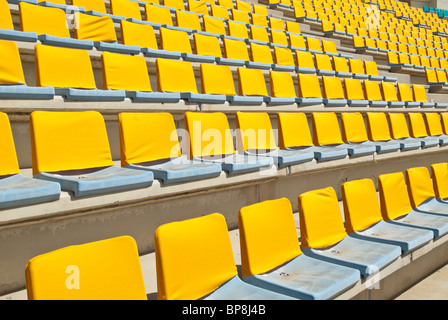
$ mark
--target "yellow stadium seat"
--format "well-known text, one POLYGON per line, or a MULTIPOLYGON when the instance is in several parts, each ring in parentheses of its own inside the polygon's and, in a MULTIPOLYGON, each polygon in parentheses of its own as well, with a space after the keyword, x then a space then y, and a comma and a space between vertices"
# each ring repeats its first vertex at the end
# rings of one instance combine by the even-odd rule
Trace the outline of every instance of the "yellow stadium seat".
POLYGON ((296 71, 299 73, 314 73, 316 72, 316 68, 313 57, 312 53, 307 51, 301 51, 297 50, 295 51, 296 55, 296 63, 297 67, 296 71))
POLYGON ((428 230, 423 230, 406 226, 400 226, 383 220, 374 182, 370 179, 362 179, 353 181, 345 182, 341 188, 344 209, 345 225, 348 233, 365 240, 369 241, 380 242, 400 246, 404 255, 426 244, 433 239, 433 233, 428 230))
POLYGON ((140 264, 137 245, 134 239, 128 235, 119 237, 66 247, 37 256, 28 261, 25 272, 28 300, 147 300, 143 276, 140 264))
POLYGON ((241 40, 236 40, 232 39, 224 38, 224 53, 225 59, 217 59, 217 64, 224 64, 241 66, 245 65, 246 61, 250 60, 248 51, 247 46, 245 42, 241 40))
POLYGON ((253 43, 255 42, 250 42, 250 52, 251 60, 246 63, 247 66, 251 68, 262 69, 270 69, 273 65, 273 60, 272 56, 271 49, 268 45, 253 43))
POLYGON ((162 25, 166 25, 173 26, 173 21, 170 10, 168 9, 169 8, 156 6, 149 3, 148 2, 145 6, 146 17, 146 21, 162 25))
POLYGON ((322 93, 321 91, 318 77, 314 74, 310 74, 298 73, 297 75, 298 81, 298 85, 299 91, 298 89, 299 96, 298 103, 301 105, 318 105, 323 103, 322 93))
POLYGON ((203 16, 203 21, 204 31, 210 34, 225 35, 226 35, 226 29, 223 20, 209 16, 203 16))
POLYGON ((33 174, 40 179, 58 182, 63 190, 72 192, 75 197, 80 197, 152 186, 153 173, 118 167, 113 164, 105 123, 101 114, 95 111, 77 112, 61 112, 35 111, 31 114, 30 121, 33 170, 33 174))
POLYGON ((414 101, 414 100, 410 85, 405 83, 399 83, 398 82, 397 87, 399 98, 399 100, 405 102, 405 106, 408 107, 419 107, 421 104, 421 102, 414 101))
POLYGON ((306 253, 313 257, 320 257, 324 256, 326 261, 330 261, 337 264, 342 264, 359 270, 364 278, 368 277, 391 263, 401 255, 401 248, 397 246, 374 242, 368 242, 348 236, 344 226, 337 196, 333 188, 329 187, 303 193, 299 197, 299 215, 302 250, 306 253))
POLYGON ((409 125, 409 129, 411 137, 420 139, 422 142, 422 148, 438 146, 441 143, 437 137, 431 137, 428 132, 427 127, 425 123, 425 118, 424 120, 423 115, 424 114, 420 113, 411 112, 407 114, 408 118, 409 125))
POLYGON ((242 269, 242 274, 246 282, 293 297, 306 300, 310 299, 314 300, 329 299, 343 292, 359 280, 360 275, 358 271, 310 258, 302 254, 297 236, 291 205, 288 199, 282 198, 274 200, 266 201, 241 208, 238 218, 239 222, 242 269), (283 273, 289 274, 288 279, 279 279, 283 273), (306 284, 311 280, 314 284, 311 288, 306 284), (339 279, 334 283, 335 278, 339 279))
POLYGON ((358 107, 364 107, 368 105, 369 101, 365 99, 364 91, 360 80, 358 79, 345 78, 343 79, 344 85, 345 95, 347 99, 347 103, 349 106, 358 107))
POLYGON ((177 93, 153 92, 152 90, 146 62, 144 58, 140 56, 125 55, 105 52, 102 55, 103 79, 103 89, 118 90, 126 90, 126 96, 136 102, 159 102, 157 103, 179 102, 181 94, 177 93))
POLYGON ((156 179, 160 180, 164 184, 179 183, 216 177, 221 174, 221 166, 218 164, 208 164, 197 161, 189 160, 182 156, 173 116, 168 113, 119 113, 119 120, 120 145, 121 155, 121 165, 127 168, 151 171, 156 179))
POLYGON ((367 100, 369 100, 369 106, 374 107, 386 107, 388 104, 388 102, 384 100, 382 94, 379 83, 377 81, 365 80, 364 81, 364 87, 366 95, 367 100))
POLYGON ((411 226, 416 226, 433 232, 433 238, 436 239, 448 233, 448 218, 438 215, 434 215, 414 210, 412 207, 404 175, 401 171, 395 173, 383 174, 378 177, 378 184, 381 207, 382 215, 385 220, 394 220, 394 223, 398 223, 402 225, 411 226))
POLYGON ((84 7, 87 12, 90 11, 94 11, 94 12, 106 14, 107 13, 105 4, 104 0, 72 0, 72 5, 79 7, 84 7))
POLYGON ((440 199, 445 200, 448 198, 448 163, 445 162, 441 163, 431 164, 431 175, 434 188, 434 190, 436 197, 440 199))
POLYGON ((88 52, 84 50, 46 46, 38 43, 35 48, 36 70, 36 84, 40 87, 55 87, 56 94, 64 97, 69 100, 78 100, 82 101, 89 100, 103 100, 120 101, 124 100, 124 91, 120 90, 113 91, 96 89, 96 85, 91 62, 88 52), (67 66, 73 66, 69 72, 70 76, 67 76, 67 66))
POLYGON ((343 106, 347 105, 347 100, 345 97, 345 95, 341 80, 339 77, 322 76, 323 88, 323 98, 324 96, 323 102, 325 105, 332 106, 343 106))
POLYGON ((89 40, 93 41, 96 49, 102 51, 109 51, 118 53, 133 54, 140 54, 140 47, 136 46, 130 46, 118 43, 113 20, 110 16, 95 16, 78 12, 75 12, 75 23, 77 27, 74 31, 76 39, 83 40, 89 40))
POLYGON ((334 76, 336 73, 333 68, 333 65, 329 56, 326 54, 315 53, 314 55, 317 75, 334 76))
POLYGON ((370 155, 376 151, 376 148, 374 144, 355 144, 343 141, 340 127, 336 114, 332 112, 312 112, 313 134, 313 138, 315 145, 322 146, 329 146, 332 148, 345 150, 350 157, 370 155))
POLYGON ((138 3, 134 1, 128 0, 110 0, 110 6, 111 14, 114 15, 119 16, 123 16, 127 19, 131 19, 142 20, 142 16, 140 11, 140 7, 138 3))
POLYGON ((158 299, 163 300, 206 299, 246 299, 250 298, 261 299, 284 299, 288 297, 248 285, 240 280, 235 263, 227 226, 224 216, 218 213, 214 213, 205 216, 166 224, 159 227, 155 233, 155 243, 157 278, 158 299))
POLYGON ((231 175, 251 172, 269 168, 273 165, 273 159, 266 157, 261 157, 239 153, 235 152, 235 149, 227 118, 225 114, 217 112, 213 113, 185 112, 185 125, 186 129, 190 135, 190 149, 188 154, 190 159, 201 159, 202 161, 220 163, 224 171, 231 175))

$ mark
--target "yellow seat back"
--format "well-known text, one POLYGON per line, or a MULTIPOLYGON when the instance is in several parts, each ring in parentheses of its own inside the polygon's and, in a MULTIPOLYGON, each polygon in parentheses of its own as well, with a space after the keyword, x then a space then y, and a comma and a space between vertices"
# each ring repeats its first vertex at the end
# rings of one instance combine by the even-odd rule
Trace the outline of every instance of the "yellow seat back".
POLYGON ((249 61, 249 54, 247 48, 247 46, 245 42, 240 40, 236 40, 225 38, 224 41, 224 54, 226 58, 241 60, 249 61))
POLYGON ((134 18, 132 19, 142 20, 142 16, 140 10, 140 6, 137 2, 129 0, 110 0, 110 4, 111 14, 119 16, 123 16, 127 18, 127 19, 134 18))
POLYGON ((278 127, 278 131, 279 147, 282 149, 288 148, 313 146, 313 142, 306 114, 304 113, 295 112, 293 113, 277 113, 278 127))
POLYGON ((380 87, 377 81, 364 80, 364 86, 366 94, 366 98, 369 100, 375 101, 379 101, 383 100, 381 92, 380 87))
POLYGON ((171 92, 187 92, 198 93, 196 82, 194 74, 193 68, 190 62, 186 61, 171 60, 167 59, 157 58, 156 63, 158 86, 158 91, 171 92), (182 77, 179 76, 181 73, 182 77))
POLYGON ((323 76, 322 75, 323 87, 323 97, 327 99, 345 99, 344 89, 343 88, 342 84, 341 79, 337 77, 323 76))
POLYGON ((103 77, 103 89, 138 91, 148 92, 152 91, 146 61, 144 57, 119 54, 107 52, 103 52, 102 55, 103 77))
POLYGON ((105 123, 101 114, 95 111, 75 112, 63 112, 35 111, 31 114, 30 121, 31 144, 33 165, 33 174, 44 172, 53 172, 69 170, 75 170, 104 167, 113 165, 105 123))
POLYGON ((313 139, 316 145, 321 146, 325 145, 342 144, 343 142, 341 132, 336 114, 332 112, 312 112, 313 132, 313 139))
POLYGON ((444 162, 445 163, 440 163, 432 164, 431 166, 431 170, 432 178, 435 194, 437 198, 444 199, 448 198, 448 163, 444 162))
POLYGON ((432 136, 442 135, 443 133, 442 123, 440 117, 438 113, 425 113, 425 117, 426 121, 425 122, 428 134, 432 136))
POLYGON ((161 49, 171 51, 178 51, 184 53, 192 53, 191 43, 187 33, 183 31, 179 30, 173 30, 165 28, 160 28, 160 33, 161 49))
POLYGON ((110 16, 105 16, 99 17, 81 13, 76 11, 75 16, 75 24, 78 28, 75 28, 75 35, 76 39, 85 40, 99 41, 112 42, 117 42, 117 37, 113 21, 110 16))
POLYGON ((10 11, 8 2, 5 0, 0 0, 0 29, 5 29, 14 30, 14 27, 10 11))
POLYGON ((286 72, 274 71, 270 70, 270 79, 271 97, 297 97, 294 85, 293 79, 290 73, 286 72))
POLYGON ((239 67, 237 73, 238 71, 238 81, 239 95, 258 96, 268 96, 268 93, 266 85, 264 76, 262 70, 258 69, 254 69, 246 68, 239 67))
POLYGON ((401 139, 410 137, 409 131, 405 115, 402 113, 388 113, 388 115, 390 123, 390 127, 391 135, 393 139, 401 139))
POLYGON ((176 128, 173 116, 169 113, 119 113, 119 124, 121 159, 121 163, 122 167, 132 164, 175 158, 181 155, 176 128))
POLYGON ((145 6, 146 18, 147 21, 155 23, 159 23, 162 25, 166 24, 172 26, 173 26, 173 22, 171 14, 169 8, 156 6, 149 3, 148 2, 145 6))
POLYGON ((36 70, 36 86, 49 86, 67 88, 96 89, 96 85, 91 60, 88 52, 84 50, 49 46, 36 44, 35 48, 36 70))
POLYGON ((240 236, 241 256, 242 276, 250 276, 267 272, 285 263, 298 256, 302 253, 300 247, 291 205, 288 199, 284 198, 274 200, 266 201, 241 208, 238 217, 240 236))
POLYGON ((299 215, 301 239, 301 246, 307 248, 325 248, 333 245, 344 239, 347 235, 344 226, 337 197, 333 188, 329 187, 303 193, 299 197, 299 215))
POLYGON ((104 0, 72 0, 72 5, 80 7, 84 7, 86 11, 95 11, 101 13, 107 13, 105 4, 104 0))
POLYGON ((213 113, 185 112, 185 125, 190 137, 190 157, 217 156, 234 154, 235 152, 232 135, 227 119, 226 114, 218 112, 213 113))
POLYGON ((39 35, 45 34, 58 37, 70 38, 70 33, 67 24, 67 19, 64 10, 58 8, 42 7, 44 6, 35 5, 25 2, 20 2, 19 5, 20 15, 21 31, 28 32, 35 32, 39 35))
POLYGON ((361 231, 382 220, 381 211, 374 183, 371 179, 360 179, 362 180, 357 180, 346 182, 342 185, 341 189, 343 201, 345 224, 348 233, 352 233, 356 231, 361 231))
POLYGON ((79 245, 70 246, 34 257, 27 263, 25 273, 28 299, 33 300, 147 300, 146 292, 136 243, 134 239, 129 236, 123 236, 79 245))
POLYGON ((123 45, 138 46, 144 48, 158 49, 158 45, 156 37, 154 30, 152 26, 143 24, 130 22, 123 20, 121 22, 121 40, 123 45))
POLYGON ((8 116, 4 113, 0 111, 0 150, 2 150, 2 157, 0 157, 0 176, 16 174, 20 172, 14 141, 8 116))
POLYGON ((0 40, 0 85, 5 85, 26 84, 25 81, 22 63, 17 44, 13 41, 8 41, 0 40))
POLYGON ((435 197, 434 189, 429 171, 426 167, 414 167, 406 170, 406 177, 408 189, 411 201, 413 208, 418 207, 422 203, 430 198, 435 197))
POLYGON ((236 95, 236 91, 234 83, 233 78, 232 72, 229 66, 225 65, 217 65, 211 64, 201 63, 200 67, 201 75, 201 79, 202 93, 209 94, 215 94, 236 95))
POLYGON ((357 112, 341 112, 342 131, 343 141, 346 142, 358 143, 363 142, 368 140, 368 136, 363 116, 361 113, 357 112))
POLYGON ((155 244, 157 279, 158 300, 187 300, 198 299, 214 291, 221 285, 238 274, 236 268, 231 244, 226 223, 224 216, 218 213, 182 221, 169 223, 161 226, 155 231, 155 244))
POLYGON ((310 74, 298 73, 297 75, 298 79, 299 97, 304 98, 322 98, 322 94, 318 77, 314 74, 310 74))
POLYGON ((381 112, 366 112, 367 120, 367 128, 369 140, 374 141, 386 141, 391 140, 389 125, 387 119, 386 114, 381 112))
POLYGON ((411 137, 417 138, 420 137, 424 137, 428 136, 428 134, 423 116, 421 113, 411 112, 413 113, 408 113, 409 124, 410 132, 411 137))
POLYGON ((268 151, 277 149, 277 146, 269 115, 267 113, 255 112, 243 112, 237 111, 236 118, 236 127, 240 130, 237 136, 239 144, 244 151, 251 150, 259 150, 268 151))
POLYGON ((397 172, 395 173, 383 174, 378 177, 378 186, 380 198, 380 205, 382 214, 384 220, 392 220, 408 214, 412 209, 411 203, 408 192, 404 176, 402 172, 397 172))
POLYGON ((217 37, 204 35, 197 33, 193 33, 195 52, 197 54, 215 57, 222 57, 221 46, 219 41, 217 37))
POLYGON ((365 98, 364 91, 362 87, 361 81, 359 79, 349 78, 344 78, 344 83, 345 95, 347 99, 356 100, 364 100, 365 98))

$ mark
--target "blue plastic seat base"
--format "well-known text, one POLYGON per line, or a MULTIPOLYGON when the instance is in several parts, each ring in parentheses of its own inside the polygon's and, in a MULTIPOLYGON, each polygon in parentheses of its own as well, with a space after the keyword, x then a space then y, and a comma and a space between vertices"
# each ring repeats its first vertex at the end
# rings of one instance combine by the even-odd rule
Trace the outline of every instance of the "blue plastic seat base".
POLYGON ((52 87, 29 87, 25 85, 0 85, 0 99, 18 99, 22 100, 25 99, 46 100, 50 100, 54 98, 55 94, 55 89, 52 87))
POLYGON ((338 146, 340 147, 347 148, 349 156, 352 157, 364 156, 369 155, 373 155, 376 151, 376 147, 375 145, 359 143, 360 144, 354 143, 345 143, 338 146))
POLYGON ((422 143, 420 139, 408 137, 409 138, 397 139, 393 141, 397 141, 400 145, 400 149, 403 150, 410 150, 417 149, 421 147, 422 147, 422 143))
POLYGON ((348 78, 352 78, 354 74, 350 72, 345 72, 337 71, 335 72, 337 77, 348 78))
POLYGON ((317 75, 330 76, 335 76, 336 72, 332 70, 329 70, 317 69, 317 75))
POLYGON ((191 103, 206 103, 217 104, 221 104, 225 103, 227 99, 227 95, 211 94, 203 94, 187 92, 185 93, 180 93, 181 98, 186 100, 191 103))
POLYGON ((420 107, 420 102, 416 102, 406 101, 405 104, 405 106, 409 108, 414 107, 420 107))
POLYGON ((132 169, 114 166, 103 168, 99 168, 93 172, 76 174, 65 174, 41 172, 35 175, 35 178, 57 182, 61 185, 61 190, 72 192, 75 197, 82 197, 128 190, 132 189, 148 187, 152 185, 154 177, 153 173, 149 171, 134 170, 132 169))
POLYGON ((342 148, 334 146, 313 146, 309 148, 314 151, 316 160, 319 162, 328 161, 332 160, 343 159, 348 155, 348 151, 346 148, 342 148))
POLYGON ((436 108, 446 108, 448 107, 448 103, 443 103, 437 102, 435 105, 436 108))
POLYGON ((82 40, 70 38, 58 37, 53 36, 45 34, 43 35, 39 35, 38 38, 43 44, 53 46, 58 46, 70 48, 82 49, 89 50, 93 49, 94 45, 94 42, 90 40, 82 40))
POLYGON ((324 98, 323 101, 323 102, 325 106, 334 107, 342 107, 347 105, 348 101, 345 99, 328 99, 324 98))
POLYGON ((274 64, 272 67, 273 70, 276 71, 294 72, 296 69, 296 67, 291 65, 286 65, 274 64))
POLYGON ((296 102, 296 98, 294 97, 264 97, 264 101, 269 105, 288 105, 295 104, 296 102))
POLYGON ((68 100, 73 101, 124 101, 126 94, 124 90, 111 90, 89 89, 85 89, 63 88, 55 88, 55 94, 63 97, 68 100))
POLYGON ((201 298, 201 300, 293 300, 293 298, 260 288, 249 284, 242 281, 236 274, 236 276, 227 281, 223 284, 217 289, 205 297, 201 298))
POLYGON ((315 74, 317 69, 313 68, 297 67, 296 70, 297 74, 298 73, 315 74))
POLYGON ((177 60, 181 58, 181 54, 180 52, 164 50, 160 50, 149 48, 141 48, 141 51, 145 56, 150 57, 160 58, 173 59, 177 59, 177 60))
POLYGON ((369 101, 367 100, 355 100, 349 99, 348 98, 347 103, 350 107, 367 107, 369 105, 369 101))
POLYGON ((374 107, 385 107, 389 104, 388 103, 387 101, 377 101, 369 100, 369 106, 374 107))
POLYGON ((25 32, 13 30, 5 29, 0 29, 0 39, 17 41, 32 42, 37 42, 38 38, 38 37, 37 33, 33 32, 25 32))
POLYGON ((227 65, 232 66, 245 66, 246 62, 245 60, 234 59, 228 58, 216 57, 216 60, 217 64, 227 65))
POLYGON ((94 46, 97 50, 101 51, 105 51, 117 53, 128 54, 135 54, 135 55, 139 54, 141 50, 139 46, 133 46, 125 45, 114 42, 96 41, 95 43, 94 41, 94 46))
POLYGON ((398 218, 390 221, 392 223, 402 225, 410 226, 423 229, 432 231, 434 240, 448 233, 448 217, 442 215, 429 213, 430 212, 419 211, 412 209, 409 213, 404 216, 398 218))
POLYGON ((182 58, 186 61, 194 62, 213 63, 214 63, 216 58, 214 56, 210 56, 197 54, 185 53, 181 53, 182 58))
POLYGON ((435 107, 435 103, 431 102, 421 102, 420 107, 423 108, 430 108, 435 107))
POLYGON ((304 106, 319 105, 323 104, 323 99, 321 98, 297 98, 297 102, 300 106, 304 106))
POLYGON ((356 284, 360 279, 360 273, 358 270, 323 261, 302 254, 295 258, 275 269, 265 273, 248 277, 244 277, 243 281, 265 289, 271 291, 286 295, 302 300, 327 300, 337 296, 356 284))
POLYGON ((58 8, 63 10, 67 13, 79 12, 83 13, 85 12, 85 8, 83 7, 79 7, 71 5, 67 5, 56 3, 51 2, 47 1, 43 1, 38 3, 39 6, 42 6, 54 8, 58 8))
POLYGON ((422 148, 424 148, 438 146, 440 143, 439 139, 429 136, 427 137, 422 137, 416 138, 420 140, 421 140, 422 146, 422 148))
POLYGON ((360 74, 354 73, 353 78, 357 79, 361 79, 366 80, 369 78, 369 75, 365 74, 360 74))
POLYGON ((227 95, 227 99, 231 104, 240 105, 261 105, 264 101, 264 97, 262 96, 256 96, 236 95, 229 95, 228 97, 227 95))
POLYGON ((365 141, 360 144, 365 145, 371 145, 375 146, 376 150, 377 153, 382 154, 380 153, 395 152, 399 150, 400 150, 400 144, 394 140, 391 140, 387 141, 365 141))
POLYGON ((55 201, 59 199, 61 191, 59 184, 51 182, 26 177, 21 174, 16 174, 11 176, 5 177, 0 179, 0 209, 3 209, 15 207, 55 201))
POLYGON ((151 165, 139 164, 130 164, 127 168, 150 171, 154 174, 154 178, 159 180, 164 184, 169 184, 180 183, 217 177, 222 173, 222 169, 220 164, 208 163, 190 160, 183 157, 179 157, 160 164, 151 165))
POLYGON ((272 65, 273 64, 267 63, 256 62, 250 61, 246 61, 246 66, 249 68, 260 69, 267 70, 271 69, 272 65))
POLYGON ((356 231, 350 236, 362 239, 400 246, 403 254, 406 254, 430 242, 433 238, 433 232, 409 226, 402 226, 382 220, 362 231, 356 231))
POLYGON ((190 28, 185 28, 177 26, 174 26, 165 24, 163 25, 162 26, 162 27, 170 30, 182 31, 185 32, 190 35, 191 33, 192 35, 193 30, 190 28))
MULTIPOLYGON (((279 167, 284 167, 288 166, 295 165, 311 161, 314 159, 314 152, 310 150, 304 149, 300 149, 296 150, 292 149, 279 149, 275 150, 269 151, 265 153, 258 153, 259 156, 264 156, 273 158, 274 163, 279 167)), ((257 155, 249 151, 246 151, 245 154, 252 155, 257 155)))
POLYGON ((384 77, 383 76, 369 75, 369 80, 376 81, 383 81, 384 79, 384 77))
POLYGON ((255 156, 244 154, 239 153, 235 153, 235 154, 222 157, 221 155, 204 158, 196 158, 194 159, 209 163, 207 162, 217 163, 221 164, 223 171, 230 175, 235 175, 247 173, 254 172, 270 168, 274 164, 273 159, 269 157, 255 156))
POLYGON ((397 82, 398 79, 394 77, 384 76, 384 81, 389 82, 397 82))
POLYGON ((354 238, 349 235, 342 240, 329 248, 321 249, 303 248, 303 252, 318 259, 352 268, 359 270, 362 276, 366 278, 376 273, 397 259, 401 254, 401 248, 398 246, 370 241, 354 238))
POLYGON ((448 216, 448 203, 434 197, 431 197, 423 202, 423 203, 419 204, 417 208, 414 209, 417 211, 421 211, 426 212, 448 216))
POLYGON ((131 99, 135 102, 144 102, 167 103, 175 103, 179 102, 181 98, 180 93, 162 92, 153 92, 131 91, 126 91, 126 97, 130 98, 131 99))
POLYGON ((404 107, 405 105, 405 103, 400 101, 388 101, 388 106, 392 108, 397 108, 404 107))

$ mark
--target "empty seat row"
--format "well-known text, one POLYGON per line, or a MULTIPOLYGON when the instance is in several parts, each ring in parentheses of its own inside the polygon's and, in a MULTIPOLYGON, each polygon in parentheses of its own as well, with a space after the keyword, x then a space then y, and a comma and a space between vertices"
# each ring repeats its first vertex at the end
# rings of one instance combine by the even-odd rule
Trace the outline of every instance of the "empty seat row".
MULTIPOLYGON (((300 232, 300 242, 290 200, 283 198, 265 201, 241 208, 238 215, 238 222, 241 258, 241 279, 236 267, 226 221, 223 215, 216 213, 181 221, 172 222, 159 226, 155 232, 155 251, 158 300, 189 299, 265 300, 274 299, 332 299, 364 280, 375 275, 398 259, 407 255, 448 233, 448 202, 444 200, 448 178, 448 163, 431 164, 433 182, 426 166, 406 169, 406 176, 401 172, 383 174, 378 177, 379 198, 373 181, 369 179, 348 181, 341 185, 344 221, 335 190, 331 187, 304 192, 298 196, 300 232)), ((128 235, 104 240, 64 248, 37 256, 29 260, 25 270, 28 299, 147 299, 136 241, 128 235), (89 278, 83 277, 83 287, 79 286, 79 274, 90 274, 89 278), (67 271, 72 275, 70 285, 66 285, 67 271), (120 281, 110 281, 111 274, 120 281)))
MULTIPOLYGON (((97 89, 90 59, 86 50, 54 47, 37 44, 35 52, 36 62, 36 87, 28 87, 25 82, 20 58, 16 43, 7 41, 0 41, 5 59, 8 63, 8 67, 0 80, 0 97, 6 99, 52 99, 55 95, 62 96, 67 100, 88 101, 96 100, 107 101, 122 101, 127 97, 137 102, 177 103, 181 98, 193 103, 223 103, 227 101, 237 105, 251 104, 260 105, 264 102, 271 105, 285 104, 343 106, 384 106, 398 107, 402 106, 445 107, 443 103, 429 103, 423 85, 413 85, 413 94, 408 84, 398 84, 396 89, 395 83, 364 80, 365 94, 360 79, 322 76, 323 95, 317 74, 297 74, 299 86, 297 95, 292 75, 287 72, 269 71, 271 93, 268 93, 265 76, 261 70, 246 68, 237 68, 238 94, 236 89, 232 72, 229 66, 202 63, 200 66, 202 94, 198 90, 192 64, 187 61, 180 61, 156 58, 157 74, 157 91, 152 90, 147 64, 143 57, 117 54, 105 52, 102 56, 103 80, 103 89, 97 89), (67 67, 76 63, 76 68, 70 68, 70 77, 66 77, 67 67), (183 74, 182 79, 176 76, 179 72, 183 74)), ((317 73, 324 74, 330 70, 317 69, 317 73)), ((360 69, 365 72, 361 63, 360 69)))
POLYGON ((373 51, 386 52, 391 51, 397 53, 406 53, 421 56, 419 57, 424 57, 424 61, 428 60, 431 58, 437 58, 441 60, 446 60, 448 56, 446 54, 444 49, 435 49, 422 46, 409 45, 403 44, 398 44, 395 42, 378 39, 368 38, 370 37, 353 36, 353 47, 358 51, 372 50, 373 51))
POLYGON ((324 161, 369 155, 379 153, 409 150, 446 145, 448 141, 446 133, 447 113, 440 115, 436 113, 408 113, 409 128, 404 113, 389 113, 390 127, 385 113, 367 113, 367 127, 361 113, 341 113, 342 131, 335 113, 312 113, 313 127, 310 131, 305 113, 278 113, 278 144, 268 114, 237 112, 237 145, 233 144, 233 137, 226 116, 221 113, 186 112, 185 124, 189 137, 183 157, 173 117, 168 113, 121 113, 119 117, 121 160, 121 167, 115 166, 112 160, 104 121, 101 115, 95 111, 79 112, 57 112, 35 111, 30 118, 33 170, 34 178, 28 179, 20 175, 8 117, 2 113, 2 139, 6 153, 2 160, 1 182, 3 191, 0 206, 4 208, 59 199, 60 190, 72 192, 76 198, 151 186, 155 177, 166 185, 216 177, 223 171, 230 175, 247 173, 267 169, 274 164, 281 168, 315 160, 324 161), (42 180, 56 182, 60 184, 46 184, 42 180))
POLYGON ((409 54, 397 52, 388 51, 387 53, 388 65, 392 67, 407 68, 417 69, 422 71, 429 68, 432 69, 440 69, 448 71, 448 59, 441 59, 433 57, 420 56, 416 54, 409 54))

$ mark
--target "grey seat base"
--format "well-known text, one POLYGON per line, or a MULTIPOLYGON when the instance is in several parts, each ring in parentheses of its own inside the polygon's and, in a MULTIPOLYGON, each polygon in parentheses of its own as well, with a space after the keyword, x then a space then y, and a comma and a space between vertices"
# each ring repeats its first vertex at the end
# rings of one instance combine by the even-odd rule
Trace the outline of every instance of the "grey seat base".
POLYGON ((208 295, 199 300, 293 300, 293 298, 257 287, 244 282, 236 274, 236 276, 227 281, 223 284, 217 289, 208 295))
POLYGON ((431 231, 410 227, 412 226, 401 226, 382 220, 362 231, 356 231, 350 235, 357 237, 368 240, 400 246, 403 254, 406 254, 424 245, 433 239, 433 234, 431 231))
POLYGON ((61 185, 61 190, 72 192, 75 197, 81 197, 128 190, 132 189, 148 187, 152 185, 153 181, 153 173, 148 171, 147 172, 114 166, 96 169, 92 172, 84 173, 77 173, 67 174, 42 172, 35 175, 35 178, 57 182, 61 185))
POLYGON ((25 85, 0 85, 0 99, 18 99, 22 100, 26 99, 41 100, 50 100, 54 98, 55 94, 55 89, 52 87, 29 87, 25 85))
MULTIPOLYGON (((310 150, 305 149, 301 150, 285 149, 279 149, 271 151, 264 153, 258 153, 259 156, 264 156, 273 158, 274 163, 279 167, 284 167, 303 163, 311 161, 314 159, 314 152, 310 150)), ((246 151, 245 154, 256 156, 256 154, 246 151)))
POLYGON ((11 176, 0 178, 0 209, 2 209, 23 206, 47 202, 59 200, 61 189, 59 184, 32 178, 25 177, 21 174, 16 174, 11 176))
POLYGON ((154 178, 160 180, 164 184, 170 184, 186 182, 200 180, 217 177, 222 173, 222 169, 220 164, 208 163, 190 160, 183 157, 179 157, 160 164, 151 165, 139 164, 130 164, 127 168, 150 171, 154 174, 154 178))
POLYGON ((360 279, 360 272, 355 269, 323 261, 302 254, 271 271, 265 273, 248 277, 244 277, 243 281, 268 290, 303 300, 325 300, 330 299, 342 293, 357 283, 360 279))
POLYGON ((222 157, 221 155, 204 158, 194 158, 194 160, 200 160, 198 161, 217 163, 221 164, 223 171, 230 175, 235 175, 247 173, 254 172, 267 169, 273 166, 273 159, 269 157, 255 156, 244 154, 239 153, 235 153, 235 154, 222 157))
POLYGON ((376 273, 397 259, 401 254, 401 248, 398 246, 370 241, 354 238, 349 235, 342 240, 329 248, 319 249, 303 248, 304 253, 316 258, 348 267, 354 268, 360 271, 361 275, 366 278, 376 273))
POLYGON ((448 233, 448 217, 423 211, 419 211, 412 209, 409 213, 404 216, 390 221, 391 223, 410 226, 423 229, 433 231, 433 239, 437 239, 442 236, 448 233))
POLYGON ((124 90, 111 90, 89 89, 62 88, 55 88, 55 94, 63 97, 68 100, 73 101, 124 101, 126 94, 124 90))

